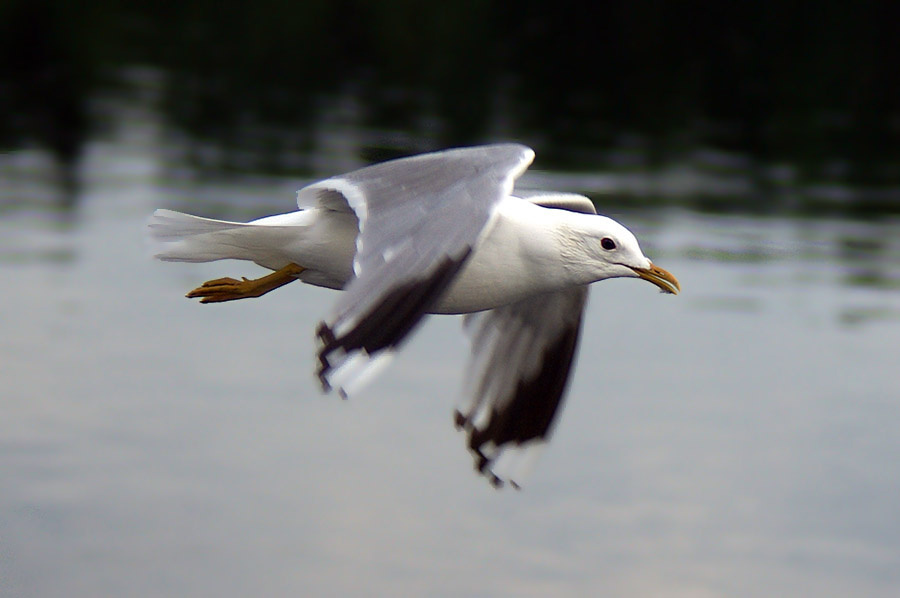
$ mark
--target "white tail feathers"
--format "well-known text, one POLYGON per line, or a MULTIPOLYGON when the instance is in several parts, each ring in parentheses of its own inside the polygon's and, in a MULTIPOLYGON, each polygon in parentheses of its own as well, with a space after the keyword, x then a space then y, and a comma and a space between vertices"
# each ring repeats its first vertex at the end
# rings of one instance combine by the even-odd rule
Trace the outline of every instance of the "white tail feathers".
POLYGON ((253 225, 203 218, 165 209, 157 209, 150 218, 148 225, 151 237, 160 251, 154 256, 162 261, 205 262, 228 258, 247 259, 240 243, 236 242, 241 235, 235 232, 253 225))
POLYGON ((239 228, 246 225, 240 223, 204 218, 166 209, 157 209, 150 218, 149 225, 153 238, 160 241, 170 241, 181 240, 187 237, 214 232, 239 228))

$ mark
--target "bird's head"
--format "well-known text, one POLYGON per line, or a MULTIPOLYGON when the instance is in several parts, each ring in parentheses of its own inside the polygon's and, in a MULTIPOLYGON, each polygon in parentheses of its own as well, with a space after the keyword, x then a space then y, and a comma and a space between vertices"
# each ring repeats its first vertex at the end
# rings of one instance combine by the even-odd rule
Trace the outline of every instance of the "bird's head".
POLYGON ((616 221, 604 216, 595 215, 581 221, 588 225, 588 233, 582 240, 591 258, 598 275, 595 280, 618 277, 641 278, 659 287, 663 293, 677 294, 680 290, 680 284, 671 273, 653 264, 642 252, 638 242, 633 233, 616 221))

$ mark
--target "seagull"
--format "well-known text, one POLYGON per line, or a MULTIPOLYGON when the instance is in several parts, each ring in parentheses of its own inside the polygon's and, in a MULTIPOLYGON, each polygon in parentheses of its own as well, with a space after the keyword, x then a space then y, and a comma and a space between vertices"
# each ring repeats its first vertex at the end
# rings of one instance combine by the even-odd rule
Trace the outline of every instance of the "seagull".
POLYGON ((242 223, 203 218, 165 209, 156 210, 149 221, 150 235, 158 244, 160 261, 205 262, 224 259, 249 260, 273 272, 258 279, 220 278, 206 282, 186 295, 206 304, 258 297, 296 280, 341 291, 329 314, 317 325, 317 375, 324 391, 335 390, 343 399, 353 394, 390 359, 428 314, 463 314, 463 327, 472 343, 464 390, 454 414, 455 425, 465 433, 476 470, 498 487, 507 482, 516 489, 549 438, 564 398, 577 347, 589 284, 613 277, 640 278, 673 295, 681 291, 677 279, 644 256, 634 235, 618 222, 598 214, 587 196, 554 192, 514 192, 514 182, 534 160, 533 150, 521 144, 506 143, 445 150, 380 163, 305 186, 296 194, 299 210, 242 223))

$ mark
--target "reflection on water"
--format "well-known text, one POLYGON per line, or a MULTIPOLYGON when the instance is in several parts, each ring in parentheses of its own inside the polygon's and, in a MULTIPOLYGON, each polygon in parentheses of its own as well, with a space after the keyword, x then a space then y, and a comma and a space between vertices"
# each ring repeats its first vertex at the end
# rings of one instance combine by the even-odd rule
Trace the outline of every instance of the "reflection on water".
POLYGON ((310 170, 309 149, 318 143, 317 129, 337 104, 349 104, 357 130, 375 131, 368 157, 501 137, 540 141, 546 164, 592 170, 599 165, 638 196, 678 195, 681 201, 719 210, 819 210, 897 213, 900 202, 897 53, 890 2, 859 8, 847 3, 828 3, 813 20, 803 8, 771 0, 738 9, 711 12, 708 7, 615 0, 602 4, 596 19, 584 19, 567 5, 528 6, 517 12, 483 2, 384 6, 358 0, 248 3, 228 12, 205 0, 186 0, 177 7, 151 2, 76 5, 62 0, 7 0, 0 5, 0 150, 38 147, 48 150, 60 164, 60 183, 77 194, 79 165, 91 140, 108 129, 108 114, 101 98, 117 96, 152 100, 169 134, 181 137, 179 160, 216 172, 277 172, 291 176, 310 170))
MULTIPOLYGON (((290 287, 259 300, 212 307, 190 303, 181 296, 200 281, 224 275, 252 275, 255 267, 238 264, 179 265, 151 263, 142 244, 143 221, 155 206, 245 219, 290 208, 301 180, 250 178, 192 181, 172 176, 150 116, 87 146, 78 201, 60 217, 37 160, 33 175, 0 182, 5 201, 0 216, 0 378, 3 382, 0 457, 0 590, 4 596, 191 595, 486 595, 893 596, 900 581, 900 488, 896 352, 900 324, 900 222, 696 213, 686 208, 635 209, 618 201, 605 211, 635 229, 647 254, 679 277, 685 292, 676 298, 659 295, 629 280, 598 284, 589 307, 579 366, 556 439, 523 492, 495 492, 476 476, 450 417, 466 353, 457 318, 434 318, 361 398, 347 403, 319 396, 312 377, 312 329, 335 296, 321 289, 290 287)), ((316 157, 318 174, 332 174, 331 159, 357 160, 334 149, 316 157)), ((577 190, 580 179, 545 171, 524 181, 538 186, 545 176, 577 190)), ((16 170, 5 157, 4 174, 16 170)))

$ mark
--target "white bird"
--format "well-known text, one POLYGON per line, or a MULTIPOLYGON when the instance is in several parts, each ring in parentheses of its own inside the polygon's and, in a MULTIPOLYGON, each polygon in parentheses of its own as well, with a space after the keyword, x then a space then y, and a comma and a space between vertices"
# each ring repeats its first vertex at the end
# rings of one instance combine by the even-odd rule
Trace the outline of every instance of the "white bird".
POLYGON ((465 314, 464 327, 472 342, 466 392, 455 413, 455 424, 466 432, 477 470, 498 486, 507 481, 517 487, 537 451, 548 439, 566 390, 590 283, 614 277, 639 277, 674 295, 681 289, 676 279, 644 256, 633 233, 614 220, 597 214, 589 198, 569 193, 513 194, 513 184, 533 160, 534 151, 519 144, 500 144, 442 151, 385 162, 312 184, 298 191, 299 210, 244 223, 207 219, 162 209, 155 211, 148 227, 161 248, 156 257, 165 261, 204 262, 222 259, 248 260, 275 272, 257 280, 223 278, 209 281, 186 295, 209 303, 256 297, 295 280, 344 291, 318 329, 318 376, 325 391, 335 388, 345 398, 394 353, 426 314, 465 314))

